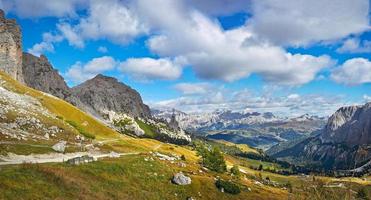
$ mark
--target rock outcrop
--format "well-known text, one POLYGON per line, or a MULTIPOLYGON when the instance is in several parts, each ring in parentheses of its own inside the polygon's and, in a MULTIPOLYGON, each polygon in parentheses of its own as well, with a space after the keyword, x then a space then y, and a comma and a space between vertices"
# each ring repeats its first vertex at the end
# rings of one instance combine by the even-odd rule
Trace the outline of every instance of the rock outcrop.
POLYGON ((187 176, 185 176, 181 171, 180 173, 176 173, 173 178, 172 181, 174 184, 181 185, 187 185, 191 184, 191 178, 187 176))
POLYGON ((334 113, 329 119, 324 131, 320 138, 323 143, 344 143, 349 146, 371 144, 371 103, 368 103, 363 106, 353 106, 345 107, 341 108, 334 113))
POLYGON ((119 82, 117 79, 99 74, 94 78, 83 83, 77 86, 72 88, 73 94, 79 98, 81 102, 88 106, 94 110, 106 119, 110 111, 114 111, 116 113, 124 113, 132 117, 148 118, 151 116, 149 107, 144 104, 139 93, 125 84, 119 82))
POLYGON ((5 19, 4 11, 0 10, 0 70, 8 74, 14 79, 19 80, 17 81, 23 82, 22 63, 22 38, 21 31, 19 26, 14 19, 5 19))
POLYGON ((22 68, 23 73, 24 81, 28 86, 41 91, 45 92, 62 99, 67 100, 73 98, 69 88, 61 75, 52 66, 44 55, 38 57, 28 53, 24 53, 23 56, 22 68))

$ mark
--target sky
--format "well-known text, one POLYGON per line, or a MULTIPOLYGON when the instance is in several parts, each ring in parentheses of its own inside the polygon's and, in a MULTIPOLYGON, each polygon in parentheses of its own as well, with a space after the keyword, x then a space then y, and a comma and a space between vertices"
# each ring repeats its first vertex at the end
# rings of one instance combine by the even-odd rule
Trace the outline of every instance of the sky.
POLYGON ((286 116, 297 116, 306 113, 321 116, 329 116, 341 106, 359 104, 371 101, 371 45, 370 0, 287 0, 281 1, 271 0, 105 0, 0 0, 0 8, 5 10, 7 17, 16 19, 21 27, 23 35, 23 50, 37 56, 44 54, 65 79, 71 88, 99 74, 112 76, 135 89, 140 93, 145 103, 152 107, 161 109, 174 108, 187 112, 209 112, 222 109, 249 112, 270 112, 286 116))

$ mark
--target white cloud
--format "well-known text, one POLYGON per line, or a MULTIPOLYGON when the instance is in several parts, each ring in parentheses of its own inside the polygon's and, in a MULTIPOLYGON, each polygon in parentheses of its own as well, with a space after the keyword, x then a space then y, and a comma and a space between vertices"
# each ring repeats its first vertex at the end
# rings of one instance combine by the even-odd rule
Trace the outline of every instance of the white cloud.
POLYGON ((212 88, 211 84, 207 83, 179 83, 174 86, 174 88, 177 90, 186 95, 199 94, 209 93, 212 88))
POLYGON ((65 74, 65 75, 69 81, 75 84, 77 84, 92 78, 98 74, 101 73, 112 70, 117 66, 117 62, 111 57, 107 56, 102 56, 104 57, 95 58, 84 64, 80 62, 77 62, 69 68, 65 74))
POLYGON ((273 112, 276 114, 286 116, 298 116, 304 114, 308 114, 320 116, 329 116, 340 107, 349 103, 344 100, 341 96, 324 96, 312 94, 309 94, 301 96, 296 94, 286 95, 269 94, 265 93, 261 94, 256 94, 250 91, 246 90, 231 91, 223 89, 218 90, 214 90, 204 94, 187 96, 183 96, 178 98, 165 100, 157 102, 153 102, 149 105, 154 108, 175 108, 188 113, 195 112, 211 112, 219 109, 223 109, 235 111, 245 111, 245 110, 261 112, 273 112))
POLYGON ((371 62, 368 60, 364 58, 354 58, 348 60, 340 66, 334 70, 333 71, 331 75, 332 80, 336 81, 336 82, 348 85, 356 85, 366 83, 371 83, 371 62))
POLYGON ((369 22, 369 0, 335 0, 316 0, 312 1, 302 0, 288 0, 283 3, 275 0, 253 0, 253 17, 249 23, 257 34, 261 37, 280 45, 289 45, 300 46, 307 45, 314 42, 340 39, 354 33, 359 33, 370 29, 369 22))
POLYGON ((177 59, 173 60, 166 58, 155 59, 151 58, 130 58, 120 64, 120 71, 128 74, 134 78, 140 81, 148 81, 157 79, 158 80, 172 80, 176 79, 180 77, 182 73, 182 66, 183 62, 177 59))
POLYGON ((54 47, 53 43, 62 41, 63 39, 63 37, 59 35, 54 35, 48 32, 49 33, 43 33, 43 41, 34 45, 33 46, 33 47, 28 49, 27 52, 37 56, 39 56, 44 53, 47 52, 54 52, 54 47))
POLYGON ((108 51, 107 47, 103 46, 99 46, 97 50, 98 52, 103 53, 107 53, 108 51))
POLYGON ((69 44, 78 48, 82 48, 85 46, 84 41, 81 35, 77 32, 76 28, 72 27, 70 24, 64 23, 60 23, 62 24, 57 24, 57 27, 63 37, 68 40, 69 44))
POLYGON ((371 53, 371 41, 369 40, 364 40, 362 41, 358 38, 348 38, 343 42, 342 46, 337 49, 336 51, 339 53, 371 53))
MULTIPOLYGON (((218 79, 226 81, 234 81, 248 76, 252 73, 257 73, 262 75, 264 79, 269 81, 287 85, 300 85, 308 82, 314 79, 316 75, 320 70, 333 64, 331 60, 328 56, 321 56, 317 57, 309 55, 295 54, 288 53, 282 48, 262 41, 256 40, 256 36, 250 31, 248 27, 242 27, 235 29, 226 31, 222 29, 220 25, 198 12, 190 12, 177 15, 173 13, 170 21, 164 19, 160 23, 162 28, 166 30, 163 34, 154 36, 149 39, 148 45, 152 51, 162 56, 182 56, 186 58, 198 76, 207 79, 218 79)), ((153 19, 159 18, 155 12, 153 19)))
POLYGON ((371 102, 371 96, 369 96, 365 94, 364 96, 363 94, 363 97, 364 101, 369 102, 371 102))
POLYGON ((87 0, 52 0, 48 1, 42 0, 0 0, 0 4, 2 8, 9 12, 13 12, 20 17, 27 18, 51 17, 77 16, 76 11, 84 6, 87 2, 87 0))
MULTIPOLYGON (((118 44, 126 44, 136 37, 144 34, 148 32, 146 25, 141 22, 133 11, 126 5, 122 1, 114 0, 107 0, 103 1, 91 1, 89 5, 88 12, 88 16, 80 18, 79 23, 74 26, 69 25, 69 27, 67 26, 65 30, 72 31, 74 35, 79 35, 79 40, 88 40, 90 39, 95 40, 102 39, 106 39, 118 44)), ((77 46, 78 43, 74 42, 77 38, 76 37, 72 38, 72 43, 68 36, 70 43, 77 46)))

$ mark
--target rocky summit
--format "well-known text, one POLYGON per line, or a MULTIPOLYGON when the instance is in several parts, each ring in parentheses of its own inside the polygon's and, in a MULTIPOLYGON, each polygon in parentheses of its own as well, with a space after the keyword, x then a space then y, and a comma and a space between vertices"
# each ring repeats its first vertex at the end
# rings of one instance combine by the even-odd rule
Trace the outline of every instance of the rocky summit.
POLYGON ((10 75, 14 79, 23 82, 22 63, 22 37, 20 28, 14 19, 6 19, 4 15, 4 11, 0 10, 0 70, 10 75))
POLYGON ((319 135, 307 139, 289 148, 274 154, 273 156, 279 158, 295 158, 307 162, 314 162, 328 169, 350 169, 362 166, 368 162, 371 158, 371 149, 369 145, 371 142, 371 103, 368 103, 362 106, 353 106, 343 107, 337 110, 329 119, 325 127, 319 135))
POLYGON ((106 118, 109 112, 113 111, 117 113, 125 113, 133 117, 137 117, 148 118, 151 116, 149 107, 144 104, 139 93, 125 84, 119 82, 117 79, 99 74, 94 78, 83 83, 77 86, 72 88, 72 93, 76 96, 86 105, 90 107, 106 118))

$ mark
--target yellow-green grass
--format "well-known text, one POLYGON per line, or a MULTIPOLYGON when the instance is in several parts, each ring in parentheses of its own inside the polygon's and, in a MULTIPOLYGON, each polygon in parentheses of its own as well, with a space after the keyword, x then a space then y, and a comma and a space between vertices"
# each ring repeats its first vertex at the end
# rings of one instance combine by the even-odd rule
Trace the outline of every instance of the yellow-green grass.
POLYGON ((85 130, 95 135, 97 139, 102 139, 115 137, 119 136, 117 132, 106 126, 89 115, 78 109, 72 105, 60 99, 53 97, 41 92, 28 87, 14 80, 4 73, 0 71, 0 78, 6 81, 6 83, 2 85, 7 89, 20 94, 26 94, 39 100, 44 107, 57 116, 63 117, 63 119, 73 121, 81 125, 85 124, 85 130))
POLYGON ((259 153, 256 149, 251 147, 246 144, 237 144, 233 143, 223 140, 213 140, 213 141, 229 146, 234 146, 238 148, 242 151, 246 153, 259 153))
POLYGON ((139 119, 134 120, 136 121, 136 122, 139 126, 145 133, 147 137, 154 138, 155 138, 157 134, 156 135, 156 131, 155 128, 150 125, 149 125, 145 123, 139 119))
POLYGON ((261 189, 253 188, 251 192, 247 191, 247 188, 243 187, 241 195, 232 195, 219 192, 215 186, 214 174, 206 174, 198 175, 188 174, 188 169, 184 169, 185 173, 189 175, 192 179, 192 185, 180 186, 171 183, 170 181, 174 173, 180 171, 169 163, 162 161, 145 161, 144 159, 147 155, 138 156, 126 156, 119 159, 110 159, 78 166, 70 166, 66 164, 21 165, 4 167, 0 172, 0 199, 41 199, 45 198, 50 199, 148 199, 152 200, 161 199, 185 199, 191 196, 198 199, 283 199, 287 198, 287 192, 278 188, 265 187, 261 189))

